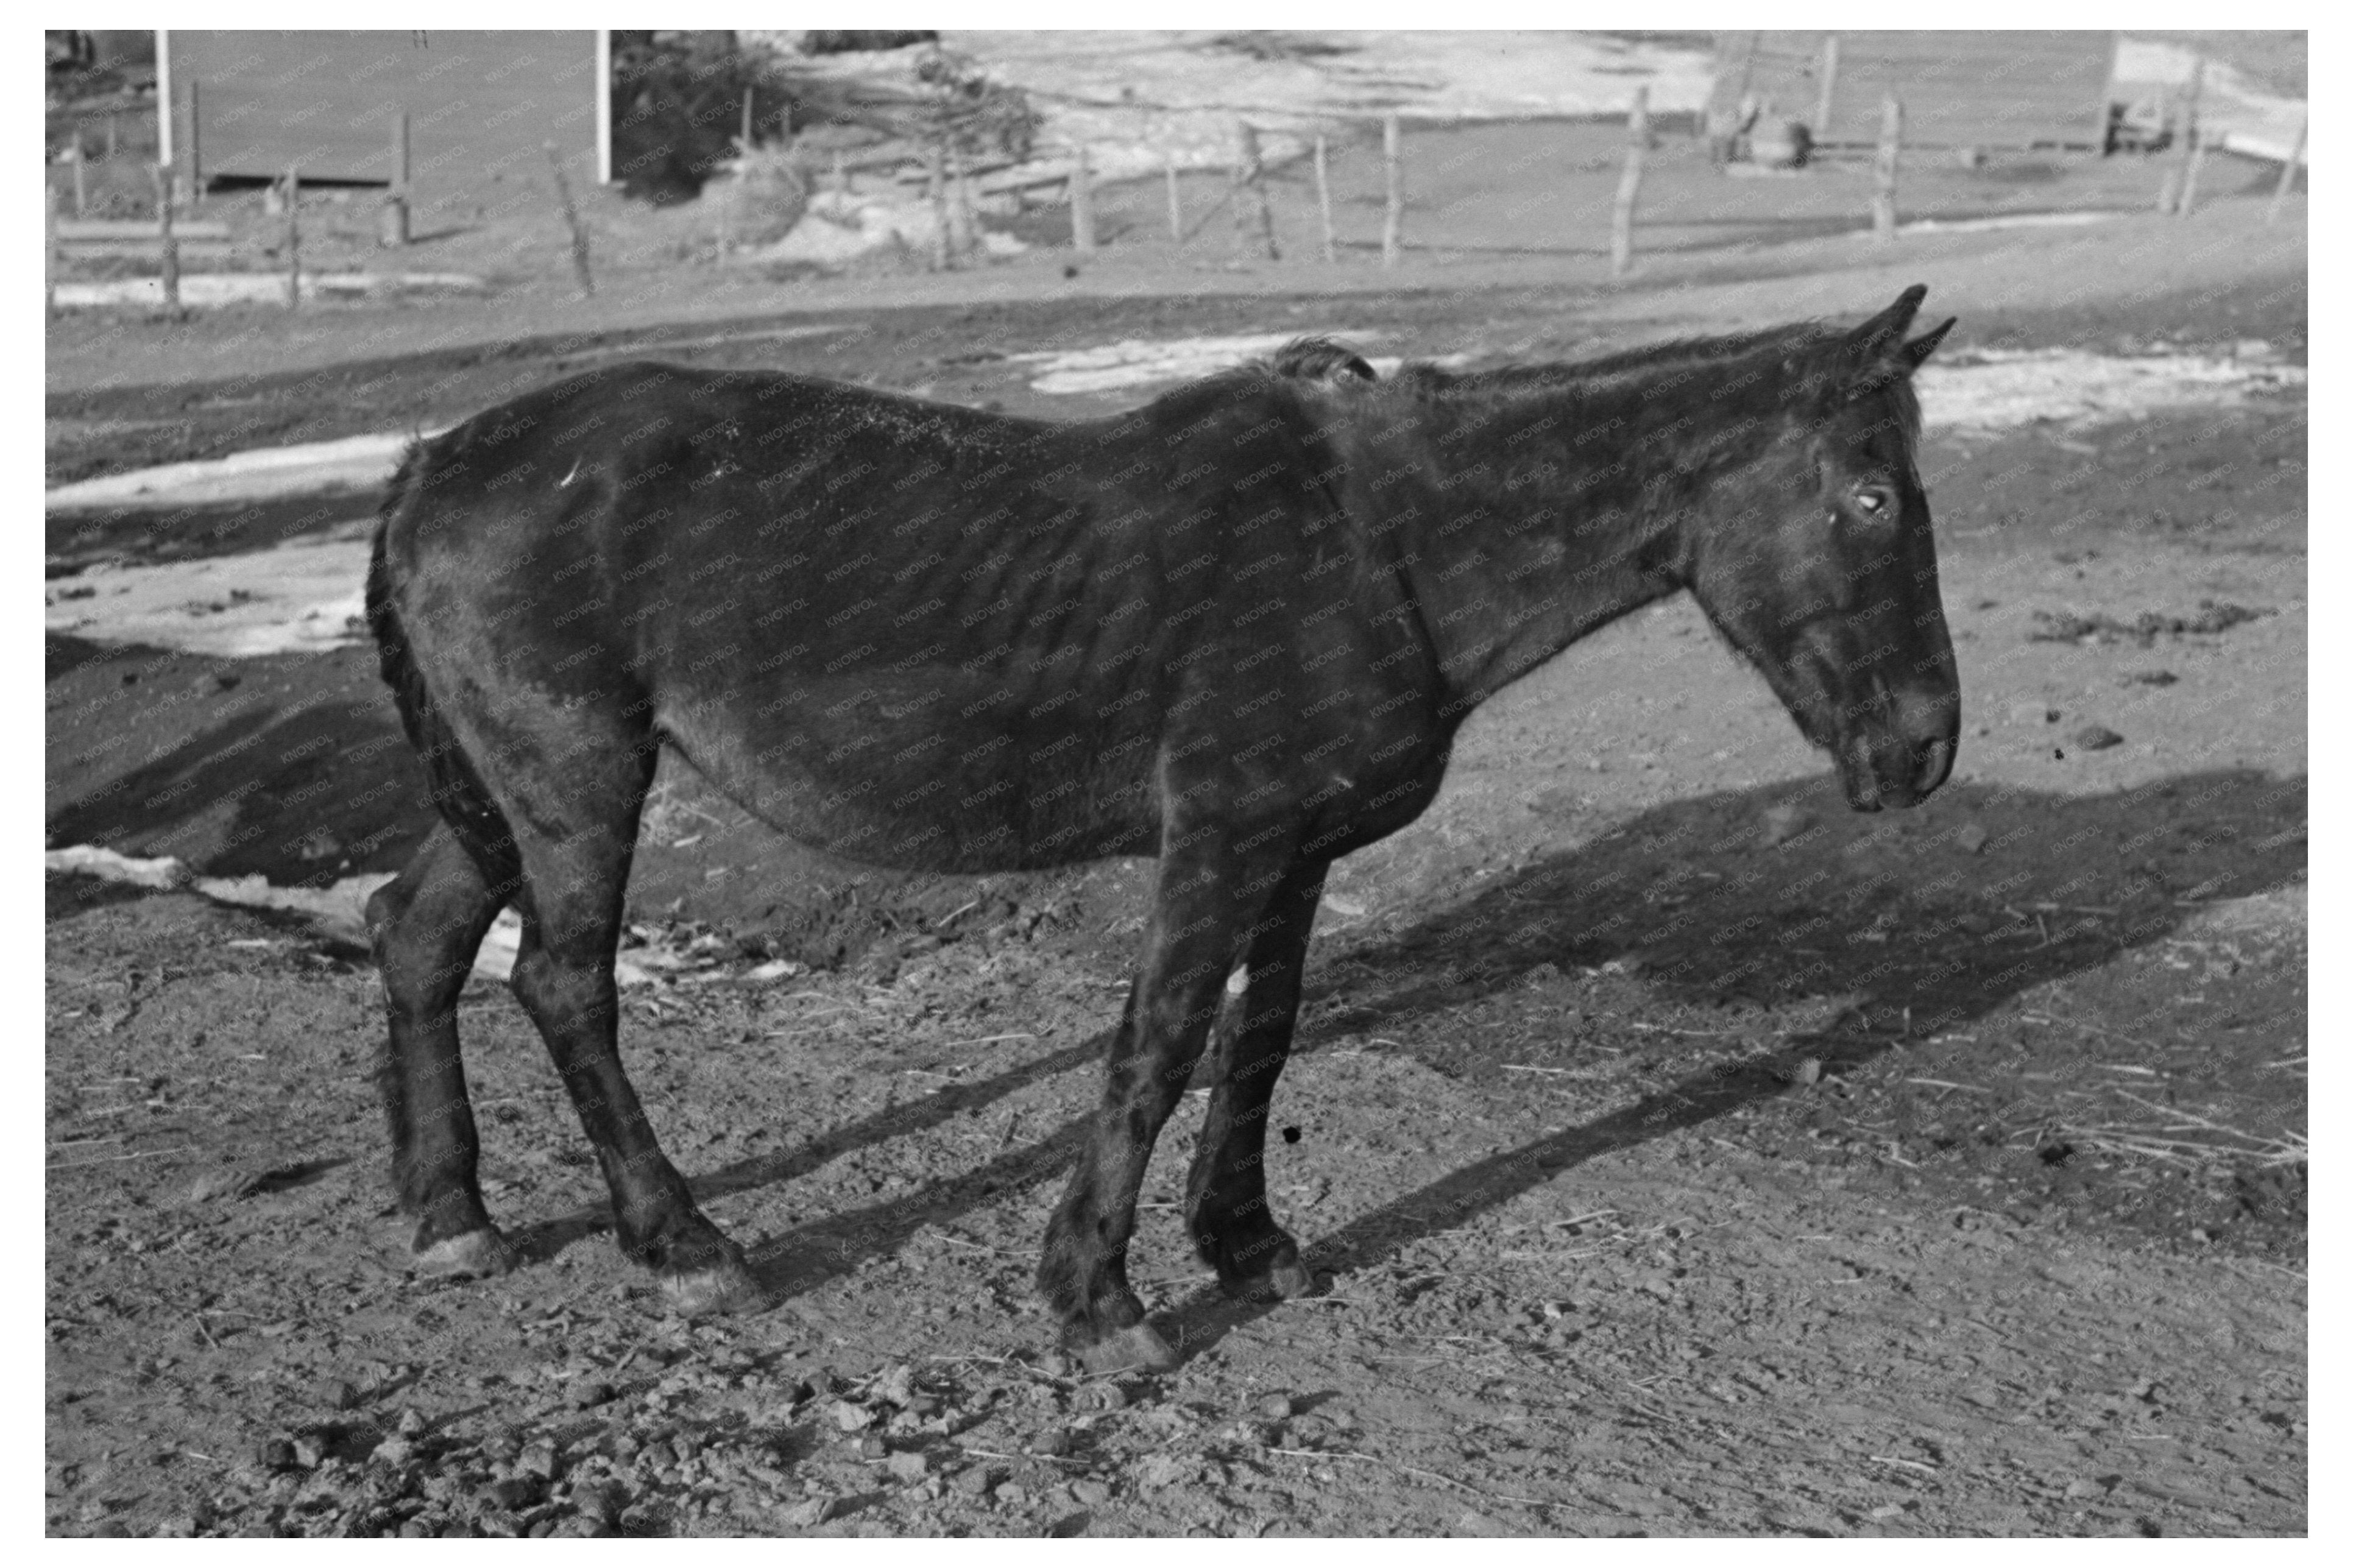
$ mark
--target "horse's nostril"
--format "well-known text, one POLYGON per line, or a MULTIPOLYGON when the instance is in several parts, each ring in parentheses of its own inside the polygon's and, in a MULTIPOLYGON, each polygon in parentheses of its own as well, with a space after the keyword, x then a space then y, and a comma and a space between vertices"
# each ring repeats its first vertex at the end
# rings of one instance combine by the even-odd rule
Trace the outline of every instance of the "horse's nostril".
POLYGON ((1954 751, 1951 742, 1941 738, 1928 742, 1916 752, 1915 787, 1919 794, 1925 795, 1937 788, 1946 779, 1954 751))

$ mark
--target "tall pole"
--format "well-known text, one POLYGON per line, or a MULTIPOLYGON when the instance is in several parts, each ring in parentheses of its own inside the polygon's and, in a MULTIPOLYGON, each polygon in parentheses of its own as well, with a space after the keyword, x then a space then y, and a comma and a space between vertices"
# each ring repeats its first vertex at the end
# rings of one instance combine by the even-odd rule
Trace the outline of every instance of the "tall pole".
POLYGON ((1401 165, 1401 127, 1399 116, 1394 110, 1383 118, 1383 140, 1386 187, 1386 202, 1382 239, 1383 268, 1394 268, 1399 261, 1404 197, 1401 165))
POLYGON ((1901 102, 1891 94, 1883 100, 1880 136, 1874 165, 1874 190, 1872 212, 1874 236, 1882 242, 1892 241, 1896 234, 1896 177, 1902 134, 1903 112, 1901 102))
POLYGON ((1164 152, 1164 170, 1169 233, 1173 243, 1181 244, 1184 238, 1183 219, 1178 174, 1174 147, 1164 152))
POLYGON ((1648 140, 1647 85, 1637 85, 1629 112, 1624 167, 1612 208, 1611 247, 1611 275, 1622 278, 1630 268, 1632 262, 1632 229, 1648 140))

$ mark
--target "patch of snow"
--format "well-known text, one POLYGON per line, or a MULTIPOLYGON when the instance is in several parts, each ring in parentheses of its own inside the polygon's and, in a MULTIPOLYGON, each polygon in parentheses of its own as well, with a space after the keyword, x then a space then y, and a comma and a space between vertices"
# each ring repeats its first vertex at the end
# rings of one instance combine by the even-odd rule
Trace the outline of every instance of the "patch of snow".
POLYGON ((2040 422, 2078 426, 2139 418, 2164 412, 2243 405, 2258 395, 2305 386, 2306 371, 2271 359, 2265 353, 2229 356, 2182 354, 2110 356, 2067 349, 2012 351, 1985 350, 1924 365, 1916 379, 1926 423, 1931 428, 1990 433, 2040 422))
MULTIPOLYGON (((1638 84, 1648 86, 1651 113, 1702 110, 1708 96, 1712 61, 1705 51, 1567 31, 1314 30, 1284 32, 1264 58, 1218 41, 1224 35, 1209 31, 1073 31, 944 32, 943 45, 972 58, 993 79, 1026 89, 1043 116, 1041 149, 1087 145, 1095 176, 1109 181, 1155 174, 1168 162, 1190 169, 1227 167, 1234 155, 1237 117, 1246 116, 1261 131, 1265 159, 1278 163, 1303 153, 1313 133, 1395 110, 1409 120, 1439 122, 1621 114, 1638 84)), ((1240 39, 1273 46, 1276 38, 1241 33, 1240 39)))
MULTIPOLYGON (((2022 228, 2064 227, 2092 225, 2127 216, 2118 211, 2082 210, 2001 215, 1968 219, 1920 219, 1899 225, 1899 234, 1968 233, 2022 228)), ((1858 237, 1870 233, 1866 230, 1857 230, 1858 237)))
POLYGON ((438 428, 415 432, 364 435, 336 440, 242 451, 221 458, 168 464, 94 478, 51 489, 44 494, 45 510, 52 513, 149 505, 181 506, 258 501, 292 497, 322 496, 377 489, 389 480, 402 452, 412 439, 440 434, 438 428))
MULTIPOLYGON (((463 274, 410 273, 322 273, 303 275, 299 290, 302 300, 363 299, 406 293, 480 292, 487 287, 481 279, 463 274)), ((283 305, 287 294, 284 276, 263 273, 188 273, 179 279, 179 304, 185 309, 210 309, 244 304, 283 305)), ((61 310, 134 306, 159 310, 165 304, 161 278, 140 277, 90 281, 61 281, 56 285, 55 301, 61 310)))
POLYGON ((369 552, 368 523, 355 521, 324 536, 295 540, 260 552, 154 563, 100 563, 49 584, 45 629, 102 642, 142 644, 219 657, 254 657, 288 652, 320 651, 363 642, 364 589, 369 552))

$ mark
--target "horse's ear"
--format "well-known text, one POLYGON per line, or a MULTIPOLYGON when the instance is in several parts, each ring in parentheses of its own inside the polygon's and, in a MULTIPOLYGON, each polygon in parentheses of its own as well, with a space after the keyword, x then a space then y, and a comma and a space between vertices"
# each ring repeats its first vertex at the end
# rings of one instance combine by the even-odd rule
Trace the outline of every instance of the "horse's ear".
POLYGON ((1890 307, 1862 325, 1852 333, 1847 341, 1850 346, 1869 354, 1883 353, 1900 343, 1927 291, 1926 284, 1916 284, 1905 289, 1890 307))
POLYGON ((1949 318, 1945 321, 1919 338, 1904 344, 1900 352, 1908 371, 1917 369, 1938 346, 1957 322, 1957 318, 1949 318))

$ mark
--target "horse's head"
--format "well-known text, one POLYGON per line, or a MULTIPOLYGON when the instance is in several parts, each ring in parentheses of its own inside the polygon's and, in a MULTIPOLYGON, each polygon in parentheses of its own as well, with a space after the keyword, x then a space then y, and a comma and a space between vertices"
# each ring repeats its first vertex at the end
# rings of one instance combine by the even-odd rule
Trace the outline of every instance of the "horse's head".
POLYGON ((1851 805, 1863 811, 1915 805, 1946 780, 1954 763, 1960 723, 1957 673, 1941 605, 1928 502, 1913 458, 1920 417, 1909 379, 1954 323, 1950 320, 1915 340, 1904 339, 1926 289, 1915 285, 1886 310, 1851 333, 1822 336, 1789 352, 1783 363, 1781 438, 1756 471, 1749 506, 1706 527, 1691 559, 1692 589, 1715 625, 1762 672, 1810 742, 1833 753, 1851 805))

